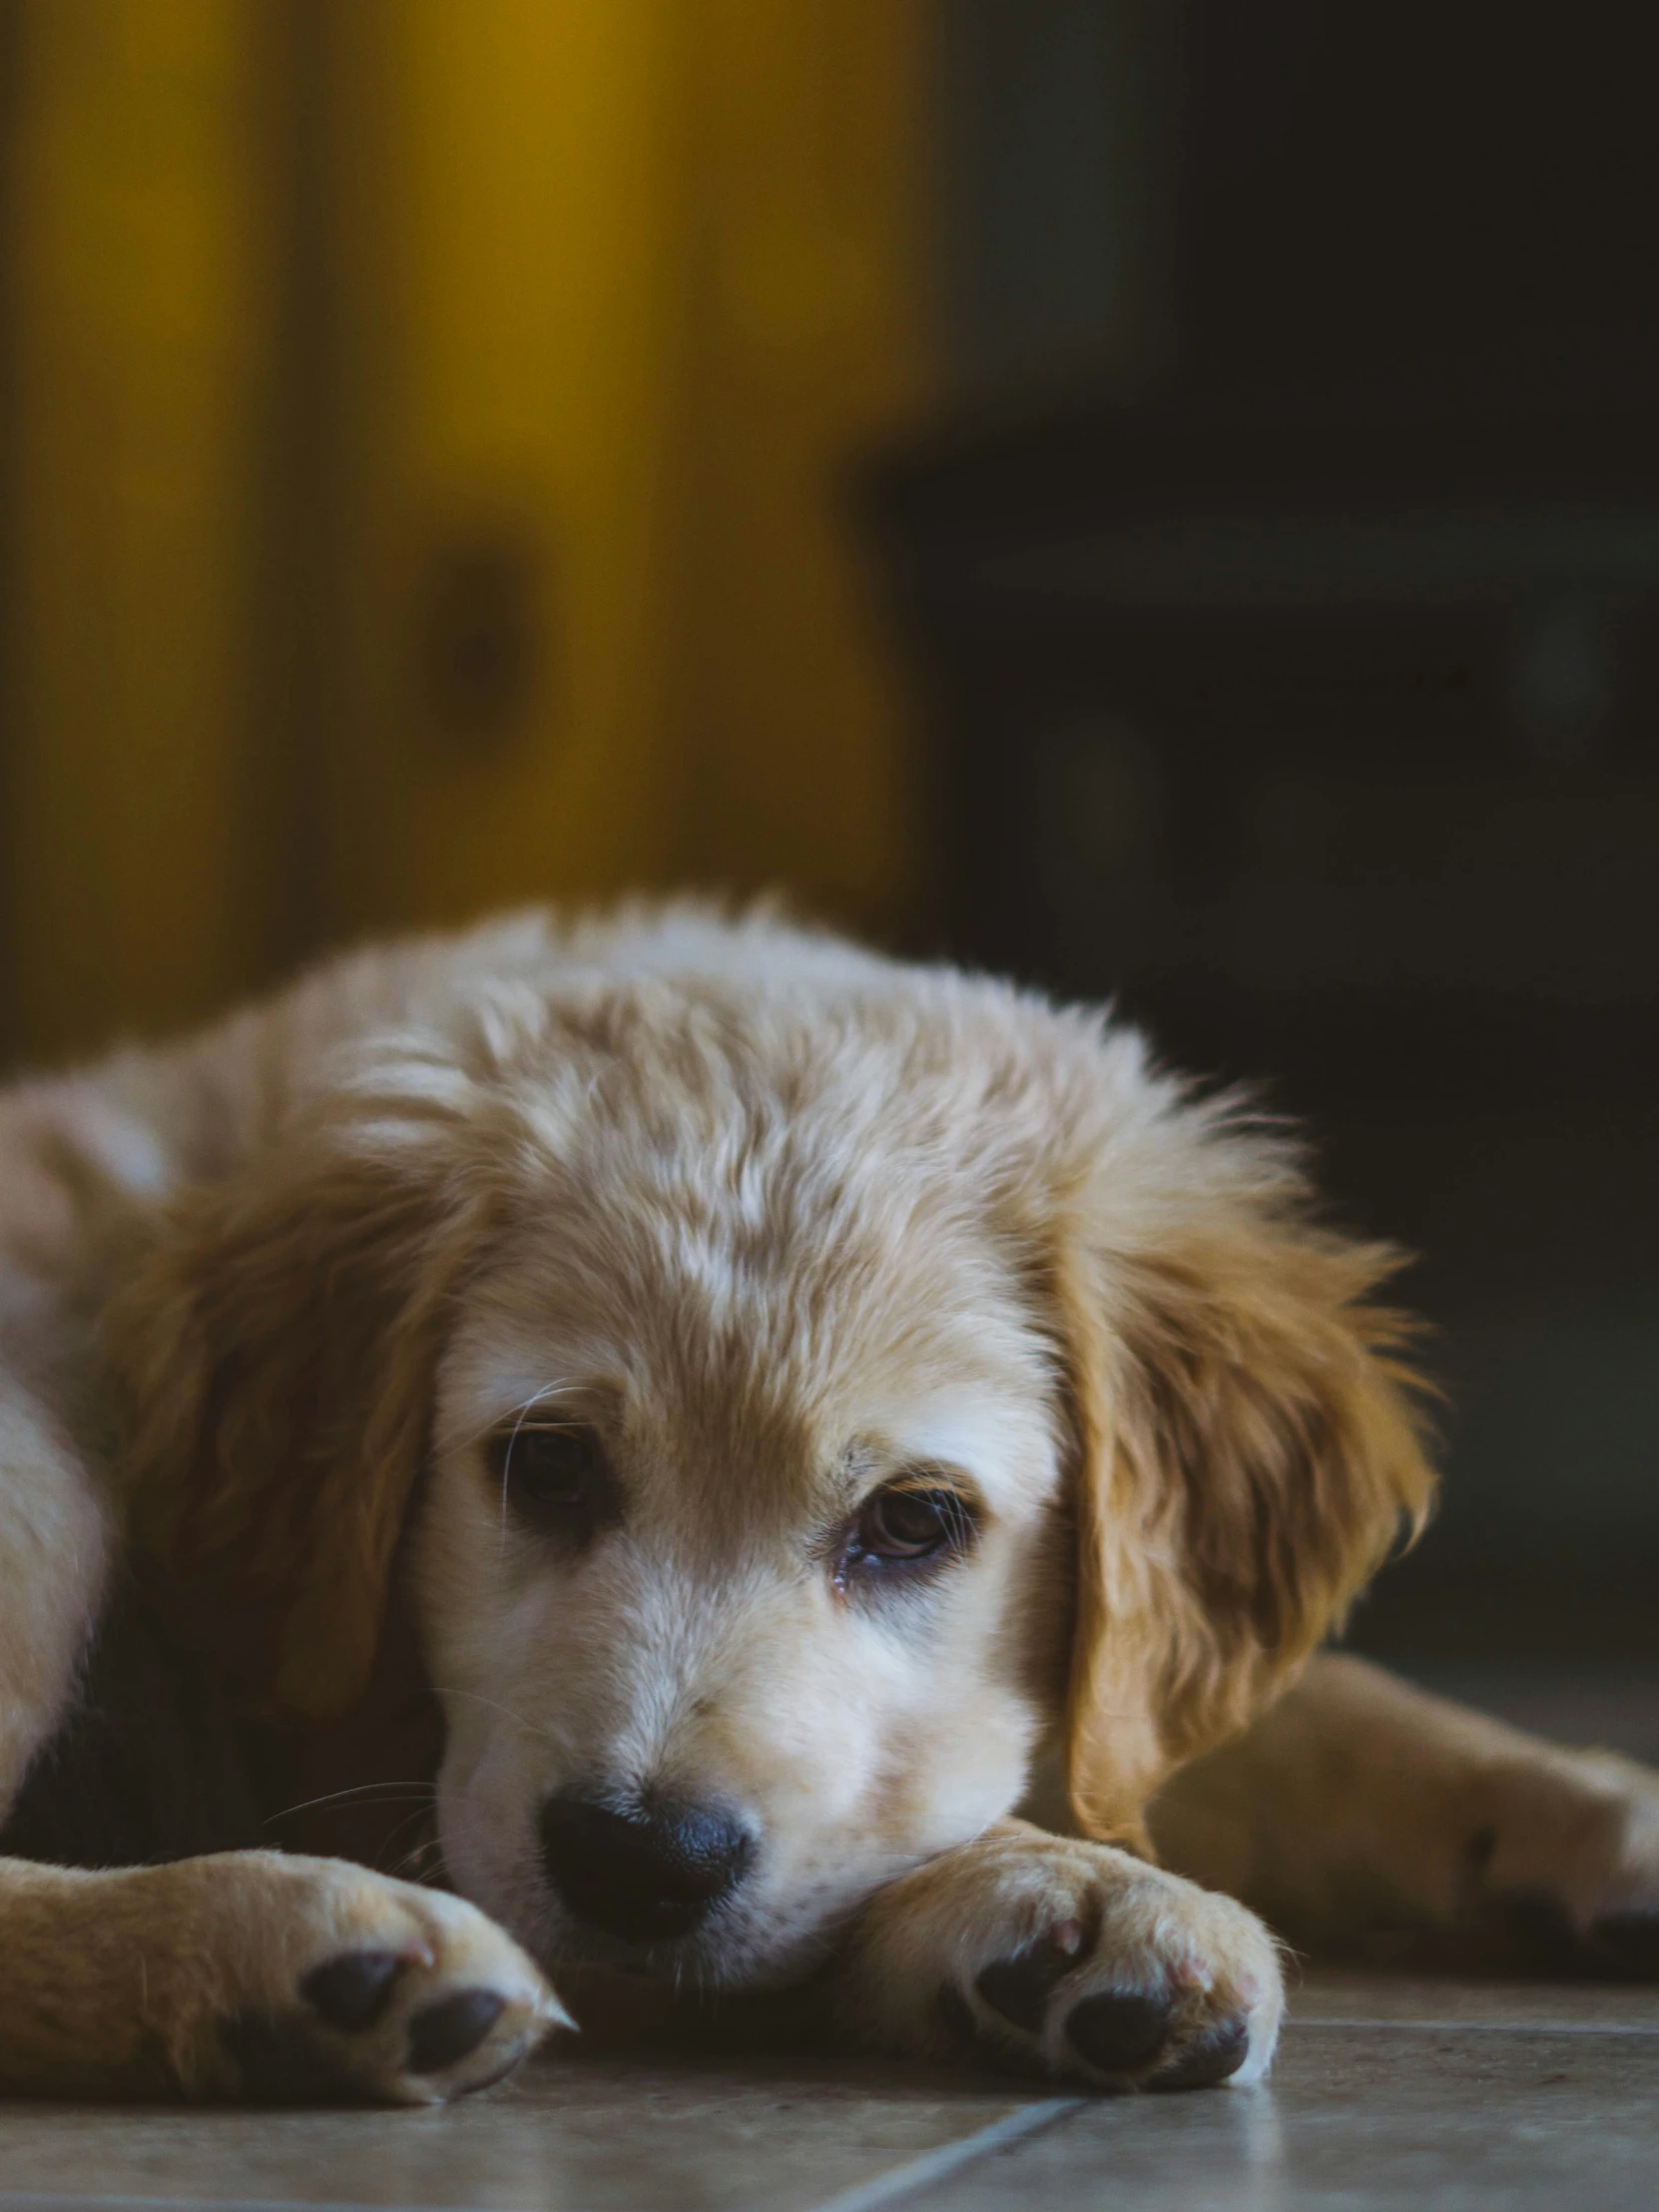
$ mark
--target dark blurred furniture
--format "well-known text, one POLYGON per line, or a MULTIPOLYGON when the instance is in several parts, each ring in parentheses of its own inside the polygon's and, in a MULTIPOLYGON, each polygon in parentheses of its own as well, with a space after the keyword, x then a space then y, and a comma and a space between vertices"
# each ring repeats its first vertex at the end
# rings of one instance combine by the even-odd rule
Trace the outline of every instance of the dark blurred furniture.
POLYGON ((1310 1120, 1343 1213, 1429 1255, 1407 1289, 1442 1328, 1432 1359, 1455 1390, 1452 1499, 1439 1532, 1379 1602, 1380 1631, 1440 1641, 1506 1635, 1597 1641, 1622 1602, 1659 1649, 1659 1151, 1652 1107, 1659 1065, 1659 381, 1631 355, 1575 365, 1442 360, 1347 383, 1179 395, 950 437, 884 472, 878 523, 936 701, 938 786, 948 811, 948 936, 954 952, 1087 996, 1115 995, 1181 1065, 1261 1085, 1266 1102, 1310 1120))
POLYGON ((1339 1213, 1425 1255, 1401 1288, 1436 1324, 1427 1357, 1446 1384, 1447 1506, 1418 1554, 1382 1582, 1359 1634, 1399 1654, 1659 1662, 1659 134, 1651 125, 1650 16, 1627 0, 1531 13, 1451 0, 964 0, 952 11, 952 268, 961 372, 979 421, 889 465, 875 484, 875 527, 934 698, 951 949, 1075 994, 1115 995, 1177 1062, 1306 1119, 1339 1213))
POLYGON ((1401 1289, 1433 1321, 1427 1359, 1446 1383, 1447 1505, 1418 1554, 1382 1581, 1358 1633, 1396 1655, 1659 1663, 1659 134, 1651 125, 1650 17, 1628 0, 1533 13, 1441 0, 964 0, 947 14, 953 55, 952 273, 962 378, 978 423, 889 465, 875 484, 875 527, 932 690, 951 949, 1070 992, 1116 996, 1176 1061, 1305 1119, 1339 1213, 1425 1255, 1401 1289))
POLYGON ((1367 391, 1075 417, 950 444, 888 474, 882 512, 911 623, 926 647, 943 709, 950 834, 950 926, 958 944, 1082 991, 1112 986, 1156 1010, 1175 1043, 1208 1066, 1278 1069, 1311 1107, 1366 1110, 1644 1097, 1659 1067, 1659 413, 1609 402, 1577 412, 1519 395, 1461 406, 1454 380, 1425 371, 1367 391))

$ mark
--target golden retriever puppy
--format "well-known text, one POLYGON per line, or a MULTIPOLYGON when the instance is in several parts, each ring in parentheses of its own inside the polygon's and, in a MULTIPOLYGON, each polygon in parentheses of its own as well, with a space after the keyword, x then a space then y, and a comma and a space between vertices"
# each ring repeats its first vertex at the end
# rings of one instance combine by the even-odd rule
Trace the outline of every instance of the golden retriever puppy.
POLYGON ((1504 1942, 1506 1902, 1547 1908, 1581 1959, 1645 1964, 1659 1905, 1659 1792, 1637 1768, 1535 1745, 1341 1660, 1319 1661, 1260 1724, 1430 1492, 1392 1319, 1372 1302, 1391 1259, 1318 1228, 1285 1145, 1155 1069, 1135 1033, 987 980, 888 962, 777 923, 666 907, 564 929, 539 915, 346 959, 195 1039, 15 1090, 0 1106, 0 2082, 60 2092, 437 2100, 498 2079, 563 2015, 545 1973, 604 1966, 713 1990, 808 1985, 811 2009, 866 2043, 1019 2062, 1101 2088, 1255 2080, 1270 2064, 1283 2001, 1277 1942, 1240 1897, 1339 1943, 1380 1914, 1483 1953, 1504 1942), (196 1742, 193 1804, 245 1781, 256 1841, 319 1746, 361 1746, 378 1684, 429 1684, 444 1724, 430 1781, 446 1892, 335 1859, 250 1848, 209 1820, 167 1845, 73 1809, 87 1655, 133 1610, 153 1625, 143 1724, 115 1747, 130 1796, 160 1704, 222 1714, 196 1742), (73 1816, 50 1849, 31 1844, 54 1791, 73 1816))

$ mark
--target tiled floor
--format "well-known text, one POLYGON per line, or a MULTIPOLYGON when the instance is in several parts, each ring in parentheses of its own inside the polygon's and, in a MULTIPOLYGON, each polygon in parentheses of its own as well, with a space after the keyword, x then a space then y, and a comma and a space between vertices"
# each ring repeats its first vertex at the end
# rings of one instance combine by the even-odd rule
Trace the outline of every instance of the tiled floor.
POLYGON ((266 2114, 0 2106, 0 2212, 69 2212, 80 2206, 383 2206, 476 2208, 486 2212, 847 2212, 899 2204, 923 2212, 1112 2207, 1112 2212, 1475 2212, 1659 2206, 1659 1990, 1419 1982, 1312 1975, 1300 1991, 1274 2080, 1258 2089, 1105 2100, 1049 2096, 1024 2084, 823 2063, 653 2064, 561 2058, 537 2065, 517 2085, 454 2109, 430 2112, 266 2114))
MULTIPOLYGON (((1022 2082, 797 2059, 663 2063, 560 2055, 489 2096, 449 2110, 410 2113, 98 2110, 0 2103, 0 2212, 236 2207, 245 2212, 355 2206, 511 2212, 1659 2212, 1659 1988, 1458 1983, 1313 1974, 1299 1988, 1273 2080, 1258 2089, 1105 2100, 1048 2095, 1022 2082)), ((1508 1667, 1427 1677, 1529 1727, 1659 1758, 1659 1682, 1622 1675, 1529 1675, 1508 1667)))

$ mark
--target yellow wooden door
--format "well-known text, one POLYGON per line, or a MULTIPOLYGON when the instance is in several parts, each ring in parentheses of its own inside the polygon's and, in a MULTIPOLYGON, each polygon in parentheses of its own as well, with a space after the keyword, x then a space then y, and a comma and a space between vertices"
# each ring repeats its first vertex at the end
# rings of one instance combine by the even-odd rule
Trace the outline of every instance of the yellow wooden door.
POLYGON ((649 0, 364 0, 338 20, 334 48, 339 247, 349 271, 339 343, 343 527, 339 544, 344 750, 334 899, 344 925, 456 919, 493 902, 600 892, 661 875, 666 848, 660 593, 667 526, 663 481, 673 367, 673 203, 665 172, 676 88, 667 10, 649 0))
POLYGON ((374 928, 452 921, 490 905, 673 883, 786 887, 856 920, 891 918, 917 881, 904 704, 839 503, 847 457, 915 408, 926 387, 924 0, 20 0, 19 93, 10 167, 13 508, 4 868, 14 1042, 45 1052, 196 1014, 313 945, 374 928))
POLYGON ((34 1053, 52 1053, 115 1030, 183 1019, 244 983, 255 937, 243 803, 260 382, 269 348, 269 290, 255 19, 242 0, 36 0, 17 12, 7 215, 10 370, 5 848, 0 864, 12 1031, 34 1053))

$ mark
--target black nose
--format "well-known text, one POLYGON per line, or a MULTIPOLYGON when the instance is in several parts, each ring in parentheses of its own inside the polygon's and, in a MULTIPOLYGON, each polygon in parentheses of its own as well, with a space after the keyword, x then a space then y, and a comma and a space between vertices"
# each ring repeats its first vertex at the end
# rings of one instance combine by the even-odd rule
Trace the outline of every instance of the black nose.
POLYGON ((663 1802, 620 1810, 573 1791, 549 1798, 541 1813, 540 1832, 544 1865, 553 1887, 572 1914, 630 1941, 670 1940, 691 1933, 738 1883, 754 1855, 753 1839, 736 1819, 721 1811, 686 1803, 663 1802))

